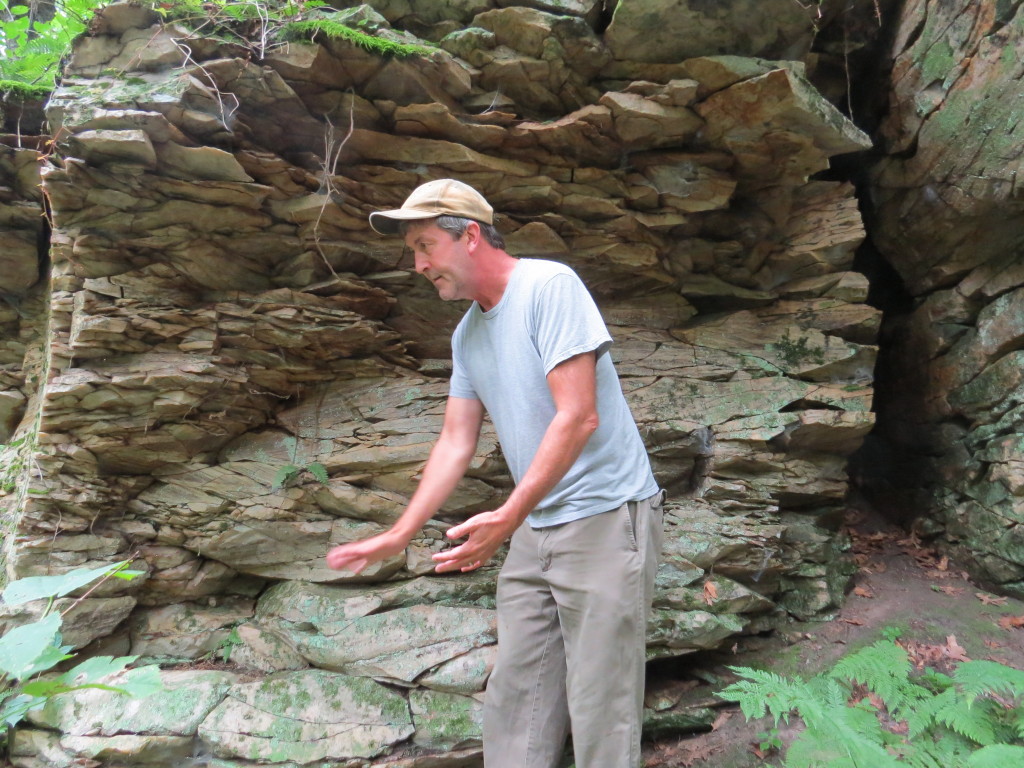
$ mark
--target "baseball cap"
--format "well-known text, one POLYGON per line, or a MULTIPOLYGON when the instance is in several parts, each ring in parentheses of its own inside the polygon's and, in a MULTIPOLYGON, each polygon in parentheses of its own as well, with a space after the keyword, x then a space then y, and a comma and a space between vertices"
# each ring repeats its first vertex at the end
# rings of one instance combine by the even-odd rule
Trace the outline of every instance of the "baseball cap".
POLYGON ((400 221, 408 221, 426 219, 447 215, 471 219, 488 224, 493 224, 493 209, 483 196, 469 185, 454 179, 438 179, 422 184, 414 190, 399 209, 388 210, 371 213, 369 219, 371 227, 380 234, 389 235, 397 233, 400 221))

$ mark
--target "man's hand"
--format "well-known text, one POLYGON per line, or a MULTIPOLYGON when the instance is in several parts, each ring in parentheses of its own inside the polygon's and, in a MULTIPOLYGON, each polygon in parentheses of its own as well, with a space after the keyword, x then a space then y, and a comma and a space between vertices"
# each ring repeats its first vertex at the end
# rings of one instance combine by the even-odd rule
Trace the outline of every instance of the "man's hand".
POLYGON ((401 553, 408 543, 392 531, 383 533, 363 540, 342 545, 332 548, 328 553, 326 557, 327 564, 330 568, 338 570, 345 569, 358 573, 370 565, 401 553))
POLYGON ((514 532, 521 521, 497 510, 479 513, 460 524, 449 529, 445 534, 451 539, 458 539, 468 535, 468 540, 457 547, 433 555, 433 560, 437 562, 436 571, 440 573, 458 570, 465 572, 477 569, 487 562, 514 532))

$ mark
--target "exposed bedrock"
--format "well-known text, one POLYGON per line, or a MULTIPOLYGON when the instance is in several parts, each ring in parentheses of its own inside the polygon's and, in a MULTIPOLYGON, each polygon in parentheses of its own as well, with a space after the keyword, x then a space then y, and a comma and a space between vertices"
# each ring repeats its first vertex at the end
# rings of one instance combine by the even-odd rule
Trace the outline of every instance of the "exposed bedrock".
MULTIPOLYGON (((621 2, 610 20, 589 2, 465 2, 426 12, 397 0, 352 8, 341 18, 397 43, 434 45, 416 56, 380 56, 342 38, 243 50, 132 5, 110 6, 79 42, 47 112, 58 150, 40 166, 52 223, 48 285, 38 301, 48 332, 32 353, 30 330, 0 347, 0 427, 9 433, 6 568, 10 579, 129 559, 147 575, 132 582, 106 583, 83 603, 75 644, 86 652, 129 652, 168 662, 197 660, 230 648, 238 672, 168 670, 164 699, 135 706, 101 691, 86 692, 39 711, 13 744, 16 766, 71 765, 75 760, 183 765, 200 743, 219 765, 367 765, 404 749, 410 766, 472 765, 479 755, 479 706, 494 650, 494 563, 476 574, 432 576, 431 558, 451 522, 498 503, 511 483, 492 430, 486 428, 468 475, 439 517, 400 555, 357 576, 324 567, 327 547, 380 531, 400 514, 440 426, 450 367, 449 335, 464 307, 443 303, 412 270, 399 241, 371 233, 367 213, 396 205, 421 181, 452 175, 476 186, 494 203, 511 253, 565 261, 591 288, 616 340, 612 352, 660 481, 669 491, 665 554, 647 640, 650 658, 677 657, 835 608, 850 574, 838 525, 847 488, 846 461, 873 427, 872 380, 880 312, 866 304, 868 281, 851 266, 865 233, 851 184, 815 178, 835 155, 861 151, 871 142, 811 85, 801 61, 815 36, 810 15, 793 2, 759 3, 757 19, 701 10, 707 3, 666 4, 664 34, 653 40, 640 3, 621 2), (709 32, 704 49, 670 44, 696 17, 709 32), (157 723, 158 709, 189 716, 157 723)), ((12 182, 26 162, 14 151, 1 155, 3 236, 28 241, 39 231, 37 192, 12 182)), ((4 251, 3 291, 17 297, 40 283, 27 248, 4 251)), ((650 711, 651 727, 699 727, 714 716, 661 699, 650 711)), ((3 329, 23 328, 17 300, 0 306, 3 329)))
POLYGON ((916 519, 919 533, 936 536, 988 586, 1020 596, 1024 593, 1024 422, 1021 350, 1024 345, 1024 204, 1019 183, 1024 142, 1024 8, 1020 2, 985 4, 921 2, 906 3, 892 45, 893 72, 888 113, 879 132, 883 158, 871 172, 872 239, 902 279, 909 297, 908 306, 887 321, 879 403, 879 445, 862 465, 863 480, 875 503, 906 520, 916 519))

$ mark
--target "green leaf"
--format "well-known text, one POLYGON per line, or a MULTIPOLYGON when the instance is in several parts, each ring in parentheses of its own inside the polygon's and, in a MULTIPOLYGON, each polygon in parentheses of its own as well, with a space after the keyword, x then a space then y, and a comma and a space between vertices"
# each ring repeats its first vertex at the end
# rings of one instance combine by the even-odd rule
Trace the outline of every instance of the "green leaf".
POLYGON ((298 466, 291 464, 286 464, 278 469, 272 481, 272 488, 277 489, 282 487, 297 475, 300 470, 298 466))
POLYGON ((322 484, 327 484, 329 479, 328 473, 324 465, 318 462, 315 462, 308 465, 306 469, 313 475, 316 480, 322 484))
POLYGON ((62 682, 60 678, 46 678, 29 681, 23 684, 20 689, 21 693, 33 697, 37 697, 48 698, 63 692, 70 690, 69 686, 62 682))
POLYGON ((59 614, 53 613, 38 621, 17 627, 7 632, 0 640, 0 670, 9 677, 19 680, 23 680, 37 673, 51 668, 62 660, 70 657, 66 653, 71 647, 60 647, 60 634, 61 618, 59 614))
POLYGON ((112 572, 122 570, 130 561, 124 561, 93 569, 77 569, 61 575, 29 577, 11 582, 2 592, 3 601, 9 605, 18 605, 38 599, 62 597, 112 572))
POLYGON ((133 697, 142 698, 163 690, 164 686, 158 665, 149 665, 129 670, 117 681, 117 687, 125 694, 133 697))
POLYGON ((61 675, 59 679, 66 685, 75 686, 91 683, 122 671, 127 666, 137 659, 136 655, 116 658, 109 656, 98 656, 87 659, 61 675))
POLYGON ((5 700, 0 708, 0 719, 5 725, 12 727, 18 724, 24 717, 27 712, 40 708, 45 705, 47 699, 34 697, 21 694, 12 697, 5 700))

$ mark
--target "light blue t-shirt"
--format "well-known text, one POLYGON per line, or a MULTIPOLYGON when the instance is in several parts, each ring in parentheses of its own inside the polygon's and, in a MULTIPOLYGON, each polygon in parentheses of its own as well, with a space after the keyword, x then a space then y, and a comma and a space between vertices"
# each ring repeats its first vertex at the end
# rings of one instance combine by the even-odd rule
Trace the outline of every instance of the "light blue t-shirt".
POLYGON ((453 334, 453 371, 450 386, 450 396, 480 400, 492 419, 505 457, 516 483, 524 476, 556 411, 546 377, 555 366, 580 353, 597 352, 596 381, 599 425, 568 472, 527 518, 534 529, 559 524, 615 509, 626 502, 652 497, 658 490, 641 437, 626 402, 608 351, 612 341, 595 303, 580 279, 569 267, 552 261, 523 259, 516 265, 499 303, 486 313, 474 301, 453 334))

